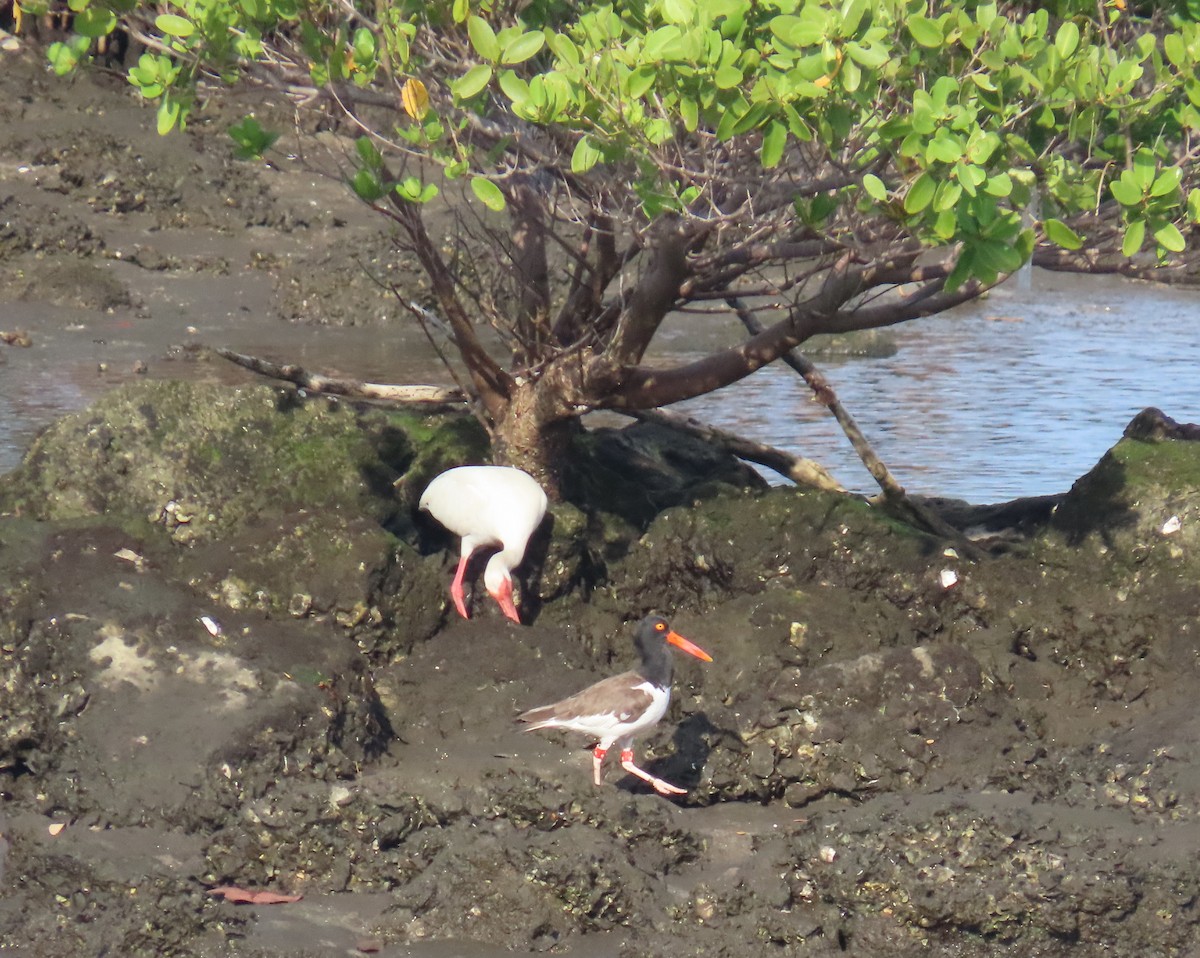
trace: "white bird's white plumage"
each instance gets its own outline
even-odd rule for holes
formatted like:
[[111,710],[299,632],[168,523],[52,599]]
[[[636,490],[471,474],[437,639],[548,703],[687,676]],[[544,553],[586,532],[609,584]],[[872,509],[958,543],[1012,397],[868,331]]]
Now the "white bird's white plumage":
[[543,519],[547,506],[546,494],[536,480],[519,468],[499,466],[464,466],[451,469],[437,476],[422,494],[419,505],[450,531],[462,538],[461,552],[465,556],[484,546],[500,546],[510,569],[521,562],[529,538]]
[[[462,571],[468,558],[478,549],[498,547],[499,551],[489,559],[484,572],[484,587],[504,605],[499,595],[511,591],[511,572],[522,562],[530,538],[544,518],[548,503],[545,492],[534,478],[520,469],[503,466],[463,466],[450,469],[436,477],[423,492],[418,505],[448,530],[461,538],[459,567],[452,593],[461,613],[466,616],[461,596]],[[510,618],[516,619],[515,610],[505,610]]]
[[[648,681],[627,687],[627,693],[643,693],[650,699],[639,712],[635,709],[613,711],[599,708],[586,714],[572,714],[573,699],[564,700],[558,707],[564,714],[532,722],[527,727],[529,731],[550,728],[559,728],[591,735],[600,740],[600,746],[606,750],[618,741],[625,741],[654,726],[666,713],[670,700],[670,688],[661,688]],[[603,705],[605,696],[596,694],[596,686],[587,690],[598,706]],[[646,702],[639,694],[629,695],[633,702]]]

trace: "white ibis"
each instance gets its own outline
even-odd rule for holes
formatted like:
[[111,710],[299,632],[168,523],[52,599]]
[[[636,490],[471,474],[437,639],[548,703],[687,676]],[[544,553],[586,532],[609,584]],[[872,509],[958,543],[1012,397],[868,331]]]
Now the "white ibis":
[[706,662],[712,662],[711,656],[672,629],[663,617],[652,614],[641,621],[633,637],[642,662],[636,669],[601,681],[562,701],[526,711],[515,720],[525,725],[527,731],[551,728],[559,728],[584,733],[599,740],[593,749],[593,775],[596,786],[601,784],[601,766],[607,751],[615,744],[621,748],[620,764],[624,770],[646,781],[662,794],[685,794],[685,790],[652,776],[634,763],[633,738],[653,726],[663,717],[669,704],[673,666],[667,642]]
[[463,596],[463,580],[469,559],[478,549],[496,547],[500,550],[488,560],[484,573],[484,585],[507,617],[519,624],[520,618],[514,603],[511,572],[521,563],[530,537],[541,523],[547,507],[547,496],[536,480],[520,469],[502,466],[461,466],[441,473],[426,487],[418,506],[461,539],[460,558],[450,592],[458,612],[465,618],[469,618]]

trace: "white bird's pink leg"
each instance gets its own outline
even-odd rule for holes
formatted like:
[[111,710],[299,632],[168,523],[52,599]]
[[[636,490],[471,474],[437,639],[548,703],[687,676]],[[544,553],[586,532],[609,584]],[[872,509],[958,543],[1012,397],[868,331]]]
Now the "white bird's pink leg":
[[461,616],[465,619],[470,619],[465,605],[463,583],[467,565],[471,554],[461,556],[450,591],[454,603]]
[[594,784],[598,786],[602,784],[601,771],[602,763],[607,751],[606,749],[596,746],[593,751],[593,762]]
[[634,754],[633,749],[622,749],[621,756],[621,765],[623,769],[649,783],[661,794],[674,794],[679,795],[686,794],[686,790],[675,786],[651,775],[636,765],[633,760]]

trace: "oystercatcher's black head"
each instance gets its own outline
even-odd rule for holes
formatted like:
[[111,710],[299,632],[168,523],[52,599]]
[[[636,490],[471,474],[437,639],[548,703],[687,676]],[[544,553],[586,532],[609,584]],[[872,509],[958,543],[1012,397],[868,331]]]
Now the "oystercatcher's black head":
[[637,671],[656,686],[662,688],[669,687],[673,670],[670,654],[667,648],[668,643],[706,662],[712,662],[712,657],[689,640],[672,630],[667,620],[658,615],[650,614],[640,622],[634,636],[634,642],[641,659],[641,664]]

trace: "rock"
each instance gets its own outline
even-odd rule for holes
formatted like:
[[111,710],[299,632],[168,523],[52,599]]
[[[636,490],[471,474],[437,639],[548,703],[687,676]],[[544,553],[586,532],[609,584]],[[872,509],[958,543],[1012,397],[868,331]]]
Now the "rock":
[[[420,417],[365,408],[325,398],[306,400],[290,389],[267,386],[234,388],[166,381],[148,381],[123,385],[85,412],[64,419],[44,432],[0,492],[0,509],[48,520],[72,520],[103,515],[142,536],[156,528],[181,548],[171,555],[183,576],[229,607],[336,616],[350,629],[377,630],[385,615],[404,613],[383,600],[396,592],[395,571],[413,564],[395,561],[396,535],[417,538],[412,518],[421,487],[446,464],[479,449],[480,429],[469,417]],[[433,591],[417,599],[425,606],[433,605]],[[311,597],[300,607],[292,601],[298,593]],[[378,592],[388,578],[386,596]]]
[[640,527],[664,509],[709,497],[723,489],[738,488],[766,489],[766,481],[745,463],[688,434],[655,423],[635,423],[623,428],[597,428],[577,439],[577,457],[571,461],[564,482],[565,494],[570,501],[619,516]]
[[1180,425],[1154,409],[1147,409],[1134,418],[1126,429],[1125,437],[1106,453],[1091,471],[1076,481],[1053,514],[1051,529],[1072,547],[1085,546],[1091,551],[1112,552],[1124,562],[1156,569],[1169,569],[1200,577],[1200,441],[1200,427]]

